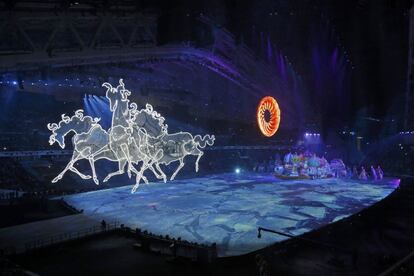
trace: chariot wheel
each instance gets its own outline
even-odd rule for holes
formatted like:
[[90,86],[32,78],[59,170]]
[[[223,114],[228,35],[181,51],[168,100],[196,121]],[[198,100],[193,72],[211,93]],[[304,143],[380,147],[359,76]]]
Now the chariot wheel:
[[259,127],[261,131],[264,136],[269,137],[273,136],[277,132],[280,123],[281,113],[279,106],[277,102],[274,98],[270,96],[265,96],[267,97],[262,98],[258,106],[257,111],[257,122]]

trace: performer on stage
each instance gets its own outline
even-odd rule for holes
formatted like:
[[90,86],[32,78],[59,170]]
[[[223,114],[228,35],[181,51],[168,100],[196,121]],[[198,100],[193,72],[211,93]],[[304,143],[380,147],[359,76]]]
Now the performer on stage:
[[378,180],[377,173],[373,166],[371,164],[370,170],[371,168],[371,174],[374,181]]
[[359,175],[359,179],[362,180],[367,180],[368,178],[367,174],[366,173],[365,169],[362,165],[361,169],[361,173]]
[[379,180],[382,180],[384,175],[384,173],[380,166],[378,164],[377,171],[377,176]]

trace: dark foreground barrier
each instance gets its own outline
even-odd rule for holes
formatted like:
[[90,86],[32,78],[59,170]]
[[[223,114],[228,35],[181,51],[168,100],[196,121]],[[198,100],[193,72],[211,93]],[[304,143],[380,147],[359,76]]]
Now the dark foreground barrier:
[[104,228],[102,225],[98,225],[91,227],[85,228],[75,232],[69,232],[61,234],[51,236],[36,240],[25,243],[25,252],[33,250],[39,249],[69,241],[76,240],[87,237],[106,232],[113,231],[119,228],[120,226],[119,222],[116,221],[111,223],[107,223]]
[[217,257],[217,252],[216,245],[214,242],[211,246],[192,242],[185,241],[180,238],[175,239],[168,236],[156,235],[142,230],[138,228],[134,230],[128,227],[121,227],[119,230],[125,232],[124,233],[137,239],[137,242],[134,246],[143,250],[171,256],[184,258],[203,263],[212,263]]
[[410,275],[414,275],[414,251],[412,251],[412,252],[385,271],[382,273],[378,275],[380,276],[391,276]]
[[117,221],[102,224],[82,229],[78,231],[54,235],[45,237],[25,243],[24,250],[19,252],[14,248],[10,247],[2,249],[2,255],[6,256],[22,254],[29,254],[38,250],[45,250],[56,245],[73,242],[107,233],[117,233],[131,237],[136,240],[134,247],[141,250],[169,256],[176,258],[182,258],[203,263],[212,263],[217,257],[216,243],[210,246],[186,241],[179,238],[175,239],[168,236],[157,235],[138,229],[132,229],[121,224]]

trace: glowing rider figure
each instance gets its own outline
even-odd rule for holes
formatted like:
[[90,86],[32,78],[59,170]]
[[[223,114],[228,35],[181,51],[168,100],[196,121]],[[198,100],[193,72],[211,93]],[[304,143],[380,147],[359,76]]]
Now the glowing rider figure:
[[107,88],[106,96],[109,100],[110,104],[110,109],[113,114],[111,128],[109,134],[109,147],[114,153],[117,158],[120,159],[126,158],[128,161],[128,174],[130,177],[131,165],[131,157],[129,151],[129,143],[132,131],[129,122],[131,117],[129,107],[129,101],[128,96],[132,93],[124,88],[124,84],[122,79],[120,79],[119,84],[116,88],[112,87],[110,84],[106,83],[102,84]]

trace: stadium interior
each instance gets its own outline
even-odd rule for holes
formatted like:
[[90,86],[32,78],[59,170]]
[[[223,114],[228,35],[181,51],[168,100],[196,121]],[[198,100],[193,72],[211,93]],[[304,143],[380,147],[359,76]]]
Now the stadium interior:
[[[76,1],[68,0],[0,1],[0,200],[0,273],[4,275],[414,275],[414,73],[414,1],[370,0],[199,0],[119,0]],[[78,130],[90,120],[86,130]]]

